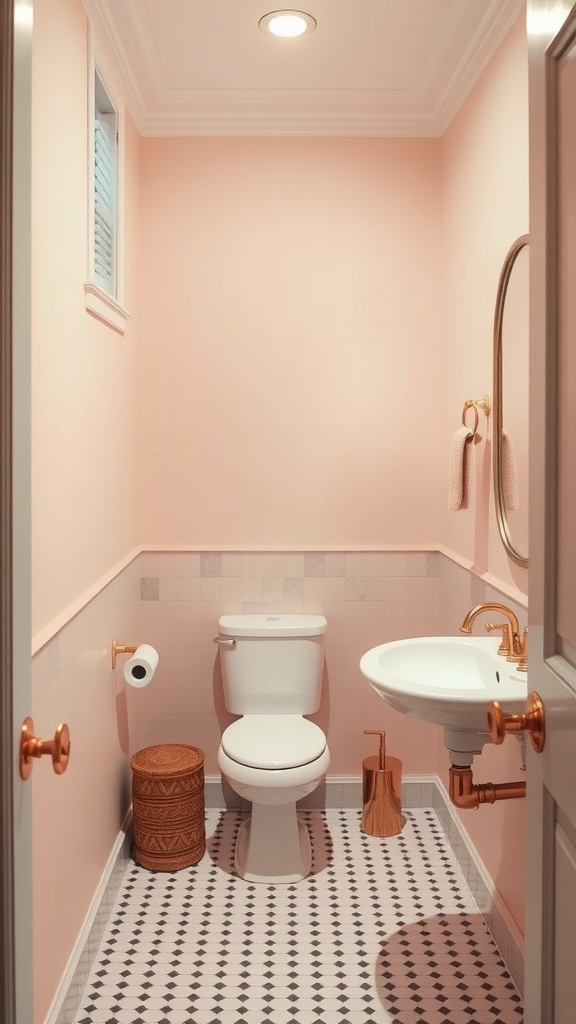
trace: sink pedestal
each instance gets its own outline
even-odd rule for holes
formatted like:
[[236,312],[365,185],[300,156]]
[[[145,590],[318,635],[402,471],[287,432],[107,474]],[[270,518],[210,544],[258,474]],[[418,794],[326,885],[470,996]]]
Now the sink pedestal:
[[468,767],[472,764],[474,756],[481,753],[484,745],[491,742],[489,733],[478,732],[444,728],[444,744],[449,752],[451,764],[457,767]]

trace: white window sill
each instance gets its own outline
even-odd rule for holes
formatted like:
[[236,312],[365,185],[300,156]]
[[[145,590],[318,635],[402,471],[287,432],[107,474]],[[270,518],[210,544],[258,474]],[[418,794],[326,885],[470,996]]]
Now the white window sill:
[[124,335],[127,323],[131,315],[113,298],[98,286],[92,283],[85,283],[84,287],[86,308],[89,313],[118,332]]

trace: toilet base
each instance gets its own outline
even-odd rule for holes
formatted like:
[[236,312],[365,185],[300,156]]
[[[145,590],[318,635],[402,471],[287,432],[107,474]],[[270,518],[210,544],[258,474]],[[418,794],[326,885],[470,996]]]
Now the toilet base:
[[312,862],[311,843],[306,825],[296,817],[296,804],[270,805],[253,805],[251,816],[241,827],[236,840],[234,865],[238,875],[249,882],[273,884],[288,884],[300,881],[310,873]]

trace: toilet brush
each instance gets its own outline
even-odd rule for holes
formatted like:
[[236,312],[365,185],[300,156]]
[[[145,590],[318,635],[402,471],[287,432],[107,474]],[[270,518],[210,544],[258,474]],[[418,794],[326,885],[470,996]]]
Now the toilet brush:
[[379,730],[364,730],[366,735],[376,735],[380,737],[379,753],[363,760],[363,798],[362,831],[366,834],[383,838],[397,835],[402,829],[406,821],[401,812],[400,796],[402,771],[402,765],[400,759],[386,756],[385,740],[386,732]]

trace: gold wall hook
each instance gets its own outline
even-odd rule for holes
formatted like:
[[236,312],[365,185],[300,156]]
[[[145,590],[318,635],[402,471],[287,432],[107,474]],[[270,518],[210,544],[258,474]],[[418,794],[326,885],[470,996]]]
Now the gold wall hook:
[[462,417],[462,422],[463,426],[467,426],[466,420],[469,409],[473,409],[474,415],[474,424],[472,430],[475,436],[477,432],[479,423],[479,410],[483,411],[488,418],[491,411],[491,397],[487,393],[482,399],[469,399],[464,402]]
[[56,774],[61,775],[67,770],[70,754],[70,732],[67,724],[61,723],[57,728],[53,740],[42,740],[34,735],[34,724],[32,718],[27,717],[22,726],[21,731],[19,761],[21,778],[27,779],[32,771],[34,758],[39,758],[46,754],[51,754],[53,770]]
[[531,743],[536,752],[541,753],[545,744],[545,721],[543,704],[539,695],[535,691],[527,697],[526,713],[520,714],[504,713],[499,703],[495,701],[488,703],[488,727],[492,743],[501,744],[507,733],[515,734],[527,732],[530,736]]
[[132,654],[136,652],[138,646],[133,646],[119,645],[115,639],[113,639],[112,644],[112,649],[111,653],[112,659],[112,668],[115,669],[116,667],[116,659],[118,654],[127,653]]

